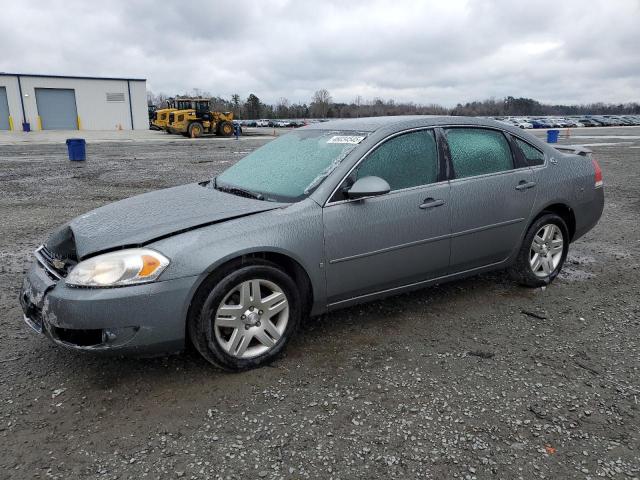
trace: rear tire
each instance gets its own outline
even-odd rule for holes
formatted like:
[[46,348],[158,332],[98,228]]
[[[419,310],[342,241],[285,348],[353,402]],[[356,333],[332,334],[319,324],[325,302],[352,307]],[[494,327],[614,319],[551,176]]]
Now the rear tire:
[[566,223],[559,215],[549,212],[542,215],[534,221],[527,231],[514,263],[509,269],[510,276],[521,285],[534,288],[550,284],[557,276],[562,268],[568,252],[569,240],[569,233]]
[[205,281],[194,298],[188,322],[188,331],[191,341],[200,354],[213,365],[229,371],[242,371],[262,366],[274,360],[283,350],[297,328],[302,314],[302,304],[300,295],[293,280],[273,263],[256,259],[250,264],[235,264]]
[[201,136],[204,130],[204,129],[203,125],[197,122],[194,122],[189,125],[187,133],[188,135],[186,136],[193,138],[197,138]]

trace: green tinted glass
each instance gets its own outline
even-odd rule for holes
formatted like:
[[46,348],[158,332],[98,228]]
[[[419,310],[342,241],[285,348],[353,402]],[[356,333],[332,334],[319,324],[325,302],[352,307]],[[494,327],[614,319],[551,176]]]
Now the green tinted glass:
[[493,130],[477,128],[451,128],[446,131],[446,136],[455,173],[457,178],[461,178],[497,172],[513,169],[513,161],[511,151],[507,140],[501,132]]
[[518,146],[521,150],[526,160],[529,165],[540,165],[544,163],[544,154],[539,150],[526,142],[516,138],[516,142]]
[[397,190],[436,182],[438,173],[438,158],[436,142],[432,130],[424,130],[400,135],[389,140],[380,146],[367,157],[357,171],[357,178],[362,178],[368,176],[376,176],[382,178],[388,182],[392,190]]
[[235,187],[262,194],[266,199],[289,200],[297,200],[307,195],[366,137],[367,133],[305,129],[284,135],[268,143],[245,157],[217,177],[217,184],[223,187]]

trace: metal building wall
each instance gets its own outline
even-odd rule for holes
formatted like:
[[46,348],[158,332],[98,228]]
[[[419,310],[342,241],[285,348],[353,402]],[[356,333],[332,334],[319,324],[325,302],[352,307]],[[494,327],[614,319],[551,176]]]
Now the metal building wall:
[[[26,121],[30,123],[33,131],[41,128],[41,121],[39,117],[35,89],[72,89],[75,94],[77,113],[77,124],[81,130],[113,130],[148,129],[148,121],[145,80],[34,76],[20,75],[20,83]],[[7,99],[15,130],[21,130],[22,112],[17,76],[13,75],[0,75],[0,87],[5,86],[7,91]]]

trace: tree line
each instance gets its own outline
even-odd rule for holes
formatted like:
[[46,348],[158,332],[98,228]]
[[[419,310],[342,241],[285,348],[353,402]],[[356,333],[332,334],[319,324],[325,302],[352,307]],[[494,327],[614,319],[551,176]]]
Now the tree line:
[[[334,102],[329,92],[325,89],[320,89],[314,93],[309,103],[292,103],[286,98],[281,96],[275,104],[264,103],[252,92],[244,101],[239,94],[233,94],[229,100],[198,89],[195,89],[182,95],[211,98],[211,109],[215,111],[232,111],[237,119],[260,119],[347,118],[398,115],[448,115],[471,116],[523,116],[605,114],[640,114],[640,103],[635,102],[614,104],[601,102],[577,105],[547,104],[528,98],[510,96],[500,99],[495,98],[458,104],[454,107],[445,107],[435,103],[423,104],[408,102],[399,102],[377,98],[367,100],[358,95],[350,103]],[[147,92],[148,104],[161,108],[165,108],[170,97],[162,93],[157,95],[152,92]]]

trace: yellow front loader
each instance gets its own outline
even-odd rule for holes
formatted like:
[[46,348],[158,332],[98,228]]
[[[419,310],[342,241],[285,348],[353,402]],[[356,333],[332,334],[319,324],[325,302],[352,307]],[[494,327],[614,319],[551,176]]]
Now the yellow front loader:
[[169,123],[167,128],[170,133],[179,133],[189,137],[196,138],[206,134],[215,134],[221,136],[232,136],[234,131],[232,112],[218,112],[210,110],[210,99],[202,98],[188,99],[189,107],[170,112],[169,117]]
[[158,109],[154,112],[153,117],[151,123],[151,128],[158,130],[166,130],[169,122],[169,117],[170,113],[178,109],[176,99],[170,98],[167,102],[167,107],[162,109]]
[[163,109],[159,109],[154,112],[152,121],[151,122],[151,128],[158,130],[166,130],[169,120],[169,114],[172,112],[178,110],[175,108],[165,108]]

